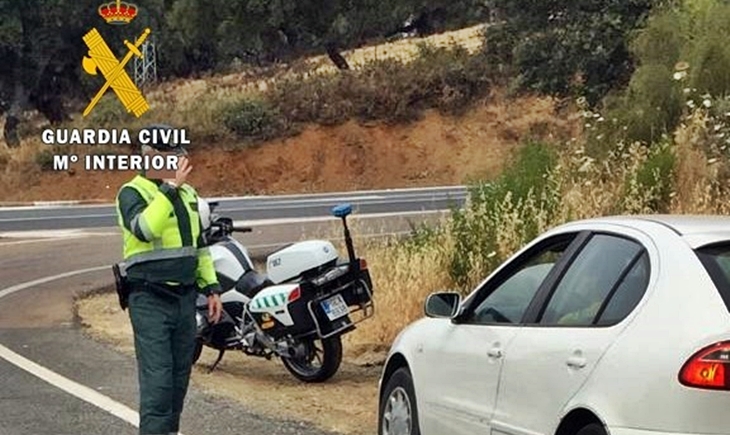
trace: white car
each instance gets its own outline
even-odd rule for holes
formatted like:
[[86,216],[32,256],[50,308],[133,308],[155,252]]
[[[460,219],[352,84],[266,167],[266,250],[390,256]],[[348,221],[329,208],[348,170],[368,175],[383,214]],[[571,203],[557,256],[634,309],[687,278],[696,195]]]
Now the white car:
[[408,326],[393,343],[380,382],[379,435],[617,435],[730,434],[730,217],[708,216],[653,216],[604,217],[569,223],[541,235],[499,267],[462,301],[457,293],[432,293],[425,303],[426,317]]

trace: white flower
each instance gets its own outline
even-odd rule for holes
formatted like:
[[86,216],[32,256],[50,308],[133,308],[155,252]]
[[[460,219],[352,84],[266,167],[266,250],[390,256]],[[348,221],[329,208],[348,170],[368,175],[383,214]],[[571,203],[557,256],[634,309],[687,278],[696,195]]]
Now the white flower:
[[686,71],[678,71],[673,74],[673,79],[677,81],[683,80],[687,75]]
[[716,158],[712,158],[708,160],[708,164],[713,164],[717,162],[719,160]]
[[710,99],[705,99],[703,102],[704,107],[709,108],[712,106],[712,103]]
[[689,94],[691,91],[692,90],[688,88],[684,88],[683,91],[684,94]]
[[592,162],[589,158],[588,160],[584,162],[578,170],[578,172],[587,172],[590,168],[592,164]]

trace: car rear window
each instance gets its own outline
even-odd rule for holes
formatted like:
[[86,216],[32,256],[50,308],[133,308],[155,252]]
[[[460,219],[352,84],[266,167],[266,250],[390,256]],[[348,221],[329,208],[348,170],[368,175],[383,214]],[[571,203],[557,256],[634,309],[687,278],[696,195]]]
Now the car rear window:
[[696,250],[697,255],[709,274],[725,305],[730,313],[730,241],[725,243],[702,247]]

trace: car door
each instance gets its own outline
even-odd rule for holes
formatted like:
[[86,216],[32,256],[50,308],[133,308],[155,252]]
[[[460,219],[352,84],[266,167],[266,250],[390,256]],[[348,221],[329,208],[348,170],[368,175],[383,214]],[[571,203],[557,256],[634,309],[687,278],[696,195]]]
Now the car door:
[[419,415],[422,435],[459,435],[488,434],[490,419],[494,408],[503,357],[509,352],[510,343],[517,333],[522,320],[539,288],[577,234],[566,234],[539,243],[512,261],[481,286],[465,304],[461,313],[456,319],[438,319],[427,339],[417,347],[418,356],[415,365],[419,395]]
[[570,261],[569,266],[554,283],[546,283],[527,316],[533,316],[510,344],[510,351],[506,354],[493,421],[493,432],[514,435],[552,434],[556,430],[564,407],[585,381],[605,351],[621,332],[623,326],[616,326],[638,302],[646,288],[649,275],[649,261],[646,248],[639,240],[612,233],[594,233]]

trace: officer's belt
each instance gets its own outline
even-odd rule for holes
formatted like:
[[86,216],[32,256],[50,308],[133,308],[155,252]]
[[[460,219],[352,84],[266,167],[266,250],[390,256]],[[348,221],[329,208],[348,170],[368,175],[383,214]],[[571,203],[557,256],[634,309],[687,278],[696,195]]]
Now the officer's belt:
[[150,262],[150,261],[165,260],[187,257],[192,257],[196,256],[197,252],[196,248],[191,246],[186,246],[181,248],[166,249],[162,249],[136,254],[125,260],[125,267],[128,268],[136,264]]

